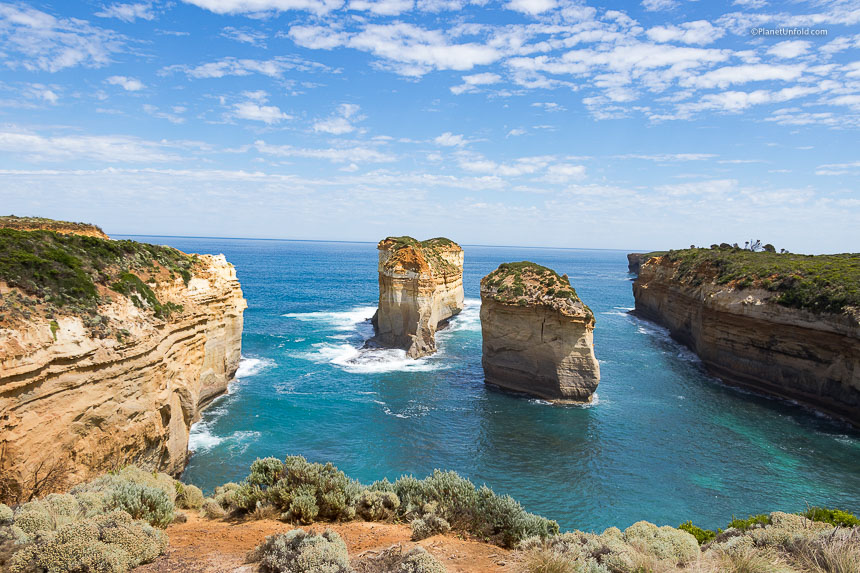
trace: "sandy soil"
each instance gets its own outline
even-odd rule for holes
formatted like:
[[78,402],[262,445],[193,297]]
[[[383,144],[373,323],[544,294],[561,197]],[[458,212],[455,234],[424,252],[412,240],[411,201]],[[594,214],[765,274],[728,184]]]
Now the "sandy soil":
[[[256,565],[245,563],[246,556],[267,536],[292,529],[290,525],[274,520],[240,521],[205,520],[188,511],[188,522],[180,524],[174,524],[166,528],[171,542],[166,553],[154,562],[136,569],[135,573],[251,573],[257,571]],[[442,562],[450,573],[472,572],[481,573],[515,571],[511,552],[493,545],[449,535],[432,537],[416,543],[410,541],[411,530],[407,525],[365,522],[353,522],[341,524],[319,524],[305,528],[321,531],[328,526],[343,537],[353,558],[366,551],[377,551],[399,543],[407,549],[420,544]]]

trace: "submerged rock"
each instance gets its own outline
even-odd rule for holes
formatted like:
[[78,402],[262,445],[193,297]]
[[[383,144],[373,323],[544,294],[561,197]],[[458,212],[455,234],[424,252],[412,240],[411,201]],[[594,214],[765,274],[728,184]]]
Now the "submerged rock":
[[589,402],[599,383],[599,366],[593,351],[594,317],[592,311],[577,296],[566,275],[560,276],[550,269],[527,261],[516,263],[505,263],[481,280],[481,319],[483,338],[482,363],[487,383],[551,400]]
[[420,242],[410,237],[389,237],[379,242],[379,307],[372,320],[376,335],[368,342],[368,346],[378,346],[404,349],[410,358],[418,358],[436,352],[435,334],[440,324],[463,310],[464,298],[462,274],[464,256],[462,248],[451,240],[444,238],[435,238]]

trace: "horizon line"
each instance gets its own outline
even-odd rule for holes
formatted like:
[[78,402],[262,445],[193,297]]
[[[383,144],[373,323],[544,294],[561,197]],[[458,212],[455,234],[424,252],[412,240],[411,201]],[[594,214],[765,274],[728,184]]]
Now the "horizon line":
[[[114,237],[143,237],[166,238],[195,239],[249,240],[258,241],[305,242],[339,243],[360,244],[374,244],[377,242],[372,241],[342,240],[310,239],[267,238],[251,237],[235,237],[213,236],[187,235],[167,235],[145,234],[123,233],[116,233],[109,236]],[[616,248],[560,247],[546,246],[502,245],[462,243],[462,246],[476,247],[503,248],[541,249],[560,250],[578,250],[615,251],[631,253],[636,252],[650,252],[655,249],[645,250],[631,250]]]

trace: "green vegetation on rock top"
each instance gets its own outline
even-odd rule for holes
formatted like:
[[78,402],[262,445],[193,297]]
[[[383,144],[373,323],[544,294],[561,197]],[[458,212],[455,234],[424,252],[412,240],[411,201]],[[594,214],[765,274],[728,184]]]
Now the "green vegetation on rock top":
[[0,228],[7,228],[19,230],[32,230],[36,229],[53,230],[76,230],[84,232],[91,232],[104,233],[100,227],[88,223],[59,221],[47,218],[39,217],[21,217],[13,215],[7,216],[0,216]]
[[407,247],[412,247],[418,250],[423,254],[424,258],[434,271],[446,273],[456,273],[462,270],[453,265],[441,255],[441,251],[449,251],[452,247],[459,248],[458,244],[448,238],[442,237],[433,238],[422,241],[418,241],[412,237],[408,236],[401,236],[399,237],[388,237],[383,241],[389,241],[393,243],[393,247],[391,250],[395,252]]
[[679,263],[676,278],[697,285],[712,281],[718,284],[729,284],[737,288],[760,288],[776,293],[775,302],[785,306],[810,310],[818,312],[843,313],[850,307],[860,308],[860,253],[851,253],[824,255],[806,255],[787,253],[759,252],[730,248],[697,248],[669,251],[665,257],[670,261]]
[[[553,270],[549,268],[530,261],[520,261],[521,262],[502,263],[498,268],[482,279],[481,283],[482,293],[500,302],[525,306],[531,301],[541,301],[545,299],[552,301],[570,301],[574,303],[582,303],[566,275],[562,276]],[[587,314],[593,318],[593,314],[589,308],[583,304]]]
[[139,307],[151,309],[157,316],[165,316],[179,307],[169,304],[161,305],[150,288],[141,280],[141,276],[155,277],[163,268],[173,277],[180,276],[188,284],[197,258],[169,247],[140,243],[128,240],[117,241],[73,234],[65,235],[50,231],[24,231],[2,228],[0,232],[0,279],[12,287],[16,287],[37,301],[83,314],[93,314],[102,300],[97,286],[103,286],[130,297]]

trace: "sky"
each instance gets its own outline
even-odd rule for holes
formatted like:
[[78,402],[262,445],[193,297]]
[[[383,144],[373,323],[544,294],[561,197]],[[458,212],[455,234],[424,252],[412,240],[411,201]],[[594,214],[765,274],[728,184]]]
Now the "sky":
[[108,233],[372,241],[390,235],[447,236],[460,243],[585,248],[654,249],[758,239],[795,252],[860,252],[860,0],[775,0],[596,2],[555,0],[192,0],[116,2],[57,0],[0,3],[0,213],[99,223]]

